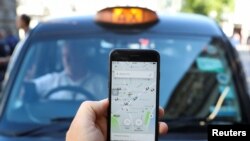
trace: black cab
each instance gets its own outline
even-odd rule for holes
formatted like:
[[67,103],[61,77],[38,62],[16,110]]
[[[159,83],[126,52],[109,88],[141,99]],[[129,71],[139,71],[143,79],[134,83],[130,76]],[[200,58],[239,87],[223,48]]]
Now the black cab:
[[117,48],[142,49],[155,49],[161,54],[160,104],[165,110],[166,115],[161,120],[169,124],[169,133],[165,136],[161,136],[159,140],[207,140],[207,124],[250,124],[250,102],[247,90],[245,76],[238,55],[216,22],[205,16],[180,13],[181,14],[158,15],[153,11],[146,8],[134,7],[110,7],[102,10],[93,16],[82,16],[49,20],[38,24],[24,41],[17,46],[11,59],[6,75],[1,96],[0,115],[0,140],[9,141],[27,140],[48,141],[64,140],[66,131],[80,104],[86,100],[100,100],[108,97],[108,61],[110,50]]

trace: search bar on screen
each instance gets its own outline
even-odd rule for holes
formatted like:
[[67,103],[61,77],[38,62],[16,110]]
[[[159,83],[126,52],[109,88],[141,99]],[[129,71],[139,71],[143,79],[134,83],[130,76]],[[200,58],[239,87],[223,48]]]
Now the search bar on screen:
[[117,78],[141,78],[152,79],[154,76],[154,72],[152,71],[114,71],[114,77]]

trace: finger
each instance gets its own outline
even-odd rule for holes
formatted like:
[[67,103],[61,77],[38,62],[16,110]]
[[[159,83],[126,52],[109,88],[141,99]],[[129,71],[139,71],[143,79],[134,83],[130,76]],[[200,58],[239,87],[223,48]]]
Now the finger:
[[162,118],[164,115],[164,109],[161,107],[159,107],[159,118]]
[[90,108],[94,111],[94,114],[95,112],[97,116],[103,115],[107,115],[107,112],[109,104],[108,99],[103,99],[103,100],[95,102],[91,102],[90,106],[89,104]]
[[108,106],[109,104],[108,99],[103,99],[105,100],[97,101],[85,101],[81,104],[80,108],[79,108],[77,113],[78,117],[86,117],[86,114],[83,114],[87,112],[89,116],[89,118],[94,118],[95,121],[96,117],[106,115],[107,113]]
[[107,98],[100,101],[101,102],[104,109],[106,109],[106,111],[104,111],[103,116],[104,114],[107,118],[108,115],[107,110],[109,106],[109,100]]
[[159,134],[162,135],[166,134],[168,131],[168,125],[164,122],[159,122]]

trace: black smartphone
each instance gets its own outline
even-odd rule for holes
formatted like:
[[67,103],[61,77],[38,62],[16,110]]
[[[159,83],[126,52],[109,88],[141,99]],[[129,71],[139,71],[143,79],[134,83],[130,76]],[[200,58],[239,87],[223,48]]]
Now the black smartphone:
[[109,98],[110,104],[108,114],[108,141],[156,141],[158,138],[158,125],[159,91],[160,60],[160,56],[158,52],[154,50],[146,50],[124,49],[117,49],[110,52],[110,57],[109,94]]

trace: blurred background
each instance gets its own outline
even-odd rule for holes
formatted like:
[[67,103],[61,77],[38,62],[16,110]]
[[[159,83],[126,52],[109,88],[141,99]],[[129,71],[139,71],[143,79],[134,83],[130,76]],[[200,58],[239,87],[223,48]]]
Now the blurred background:
[[[95,14],[99,10],[103,8],[108,6],[127,5],[140,6],[149,8],[161,13],[169,13],[182,12],[197,13],[209,16],[217,21],[225,33],[232,41],[236,48],[240,53],[242,59],[245,66],[250,66],[249,50],[250,38],[250,18],[246,17],[247,13],[250,13],[249,2],[248,0],[135,0],[90,0],[23,0],[0,0],[0,29],[6,29],[12,33],[12,34],[16,35],[22,39],[24,37],[24,33],[22,30],[18,31],[15,20],[18,15],[25,14],[29,15],[31,17],[31,21],[30,26],[32,28],[41,21],[51,18],[65,16],[76,15]],[[246,68],[246,72],[250,75],[250,70]]]
[[[240,38],[240,44],[245,46],[237,46],[238,48],[243,49],[248,49],[245,45],[249,44],[248,38],[250,34],[250,18],[247,18],[245,15],[250,12],[249,5],[249,1],[245,0],[181,0],[136,0],[138,1],[130,0],[90,0],[92,1],[86,0],[0,0],[0,28],[10,28],[14,34],[18,32],[16,28],[15,21],[17,15],[26,14],[32,17],[30,26],[33,27],[40,21],[44,20],[48,18],[66,16],[74,14],[93,14],[102,8],[109,6],[125,5],[129,5],[147,7],[161,13],[176,12],[181,12],[198,13],[203,14],[215,19],[221,26],[223,30],[228,37],[232,37],[235,33],[239,34]],[[23,36],[23,33],[19,33],[20,36]]]

